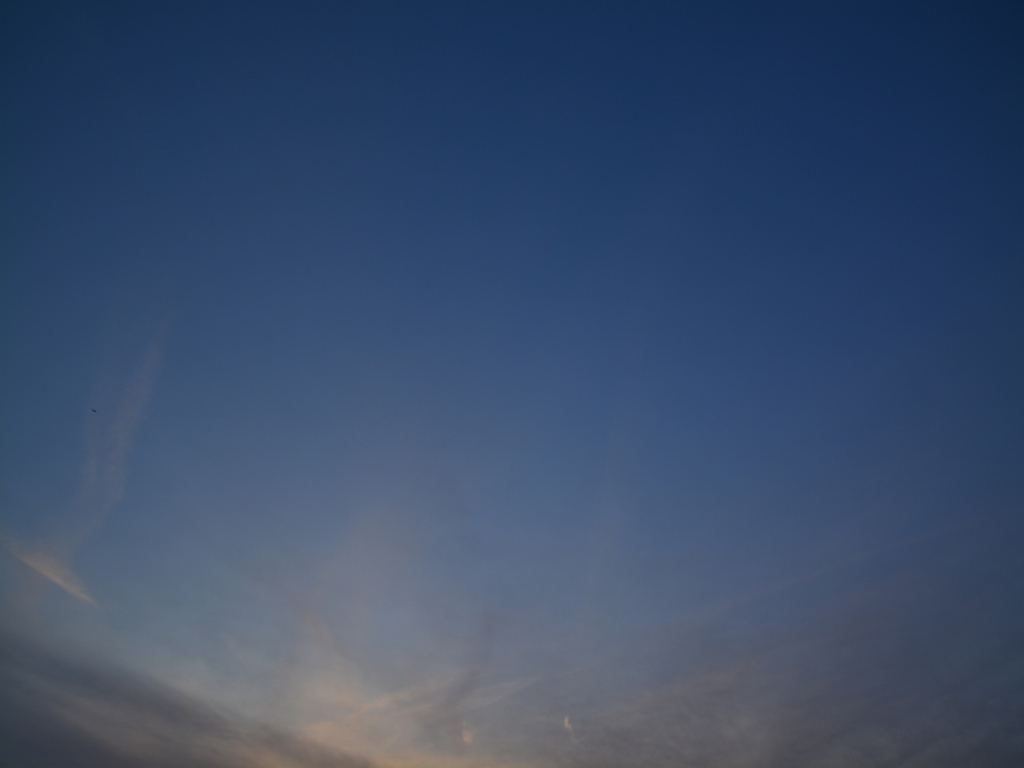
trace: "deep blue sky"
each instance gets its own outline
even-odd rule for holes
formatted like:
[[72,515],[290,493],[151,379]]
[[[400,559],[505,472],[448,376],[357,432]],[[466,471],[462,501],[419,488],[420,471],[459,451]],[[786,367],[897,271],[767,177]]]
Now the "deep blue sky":
[[1024,16],[1014,3],[335,3],[167,4],[6,2],[2,19],[2,215],[0,499],[3,714],[0,751],[40,765],[354,765],[358,758],[384,765],[1009,766],[1024,761],[1024,559]]

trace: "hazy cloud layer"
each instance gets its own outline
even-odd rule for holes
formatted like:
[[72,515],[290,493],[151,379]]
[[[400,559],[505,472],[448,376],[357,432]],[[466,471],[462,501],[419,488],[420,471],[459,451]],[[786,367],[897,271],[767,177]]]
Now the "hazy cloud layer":
[[4,125],[4,273],[0,286],[3,412],[0,441],[0,768],[303,768],[600,768],[1003,768],[1024,762],[1024,230],[1019,212],[1024,168],[1024,4],[996,3],[381,3],[336,3],[7,3],[0,31]]
[[[693,624],[633,635],[555,674],[515,678],[504,659],[486,651],[468,652],[463,668],[426,676],[416,683],[362,700],[352,687],[327,675],[300,680],[292,699],[308,718],[300,732],[321,744],[364,751],[385,764],[475,764],[613,766],[835,766],[1013,766],[1024,762],[1024,740],[1017,725],[1024,719],[1024,619],[1013,620],[1024,597],[1024,585],[1013,579],[1015,525],[1005,522],[988,529],[959,527],[773,585],[767,584]],[[315,666],[330,670],[333,650]],[[499,628],[496,637],[481,641],[484,648],[501,640]]]
[[107,768],[157,768],[188,765],[197,768],[232,768],[243,766],[306,766],[318,768],[368,768],[370,762],[318,746],[301,738],[221,712],[159,684],[116,669],[52,653],[19,638],[5,635],[0,636],[0,700],[0,752],[10,764],[41,766],[103,766]]
[[1024,762],[1024,739],[1018,727],[1024,719],[1024,622],[1007,619],[1018,609],[1024,590],[1003,578],[1013,564],[1010,531],[957,531],[802,580],[791,580],[784,589],[766,589],[704,624],[637,637],[584,667],[536,679],[502,681],[494,665],[482,661],[440,684],[385,697],[339,723],[323,722],[309,734],[330,744],[356,727],[379,733],[418,723],[402,746],[439,758],[538,765],[785,766],[1013,766]]

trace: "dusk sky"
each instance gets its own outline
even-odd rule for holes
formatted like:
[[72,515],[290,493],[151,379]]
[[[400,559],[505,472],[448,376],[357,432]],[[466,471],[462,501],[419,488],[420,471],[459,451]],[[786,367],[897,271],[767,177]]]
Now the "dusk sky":
[[4,2],[0,22],[0,99],[0,764],[5,768],[584,768],[1009,767],[1024,764],[1024,4],[1010,3],[118,2]]

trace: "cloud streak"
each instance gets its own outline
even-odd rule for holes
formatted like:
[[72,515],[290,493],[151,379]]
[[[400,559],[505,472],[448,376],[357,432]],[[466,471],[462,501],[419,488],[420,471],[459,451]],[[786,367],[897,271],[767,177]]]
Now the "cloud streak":
[[[1000,535],[958,532],[961,542],[952,535],[878,558],[855,573],[832,574],[753,601],[706,627],[639,640],[597,669],[535,686],[499,704],[488,719],[476,722],[476,741],[537,762],[573,765],[800,766],[1011,766],[1024,761],[1024,739],[1017,724],[1024,719],[1024,624],[1008,621],[1022,598],[1020,585],[1008,590],[1004,576],[1017,556]],[[615,678],[616,669],[632,669],[632,677]],[[501,725],[516,722],[516,733]],[[567,745],[566,731],[576,738]]]
[[95,606],[95,601],[89,594],[81,580],[71,571],[67,564],[63,563],[47,552],[40,550],[25,550],[15,543],[9,543],[8,548],[15,557],[39,575],[60,587],[73,596]]
[[301,768],[371,768],[369,761],[319,745],[291,733],[221,711],[148,679],[89,661],[54,653],[22,638],[3,633],[0,640],[0,753],[13,764],[31,764],[44,768],[60,766],[127,768],[164,768],[187,765],[196,768],[288,767]]
[[71,508],[73,526],[62,539],[49,545],[27,546],[6,535],[3,541],[5,548],[32,571],[76,598],[91,605],[96,604],[83,582],[72,570],[71,561],[75,552],[86,538],[98,528],[123,497],[127,478],[128,461],[159,370],[164,338],[170,321],[164,320],[155,330],[131,373],[106,429],[100,429],[98,417],[89,420],[86,458],[82,467],[79,484]]
[[156,329],[130,375],[104,435],[94,437],[89,442],[89,454],[83,471],[78,501],[94,511],[86,529],[80,534],[79,541],[102,523],[106,516],[123,497],[127,476],[128,463],[139,427],[143,419],[160,366],[164,339],[170,322],[165,320]]

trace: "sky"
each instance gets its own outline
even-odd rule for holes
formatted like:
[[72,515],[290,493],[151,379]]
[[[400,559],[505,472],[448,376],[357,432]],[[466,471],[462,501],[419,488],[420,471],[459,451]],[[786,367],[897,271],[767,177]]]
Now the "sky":
[[126,3],[43,0],[2,4],[0,95],[0,764],[32,768],[392,768],[1013,766],[1024,764],[1024,146],[1024,14],[1016,2],[683,3],[379,2]]

